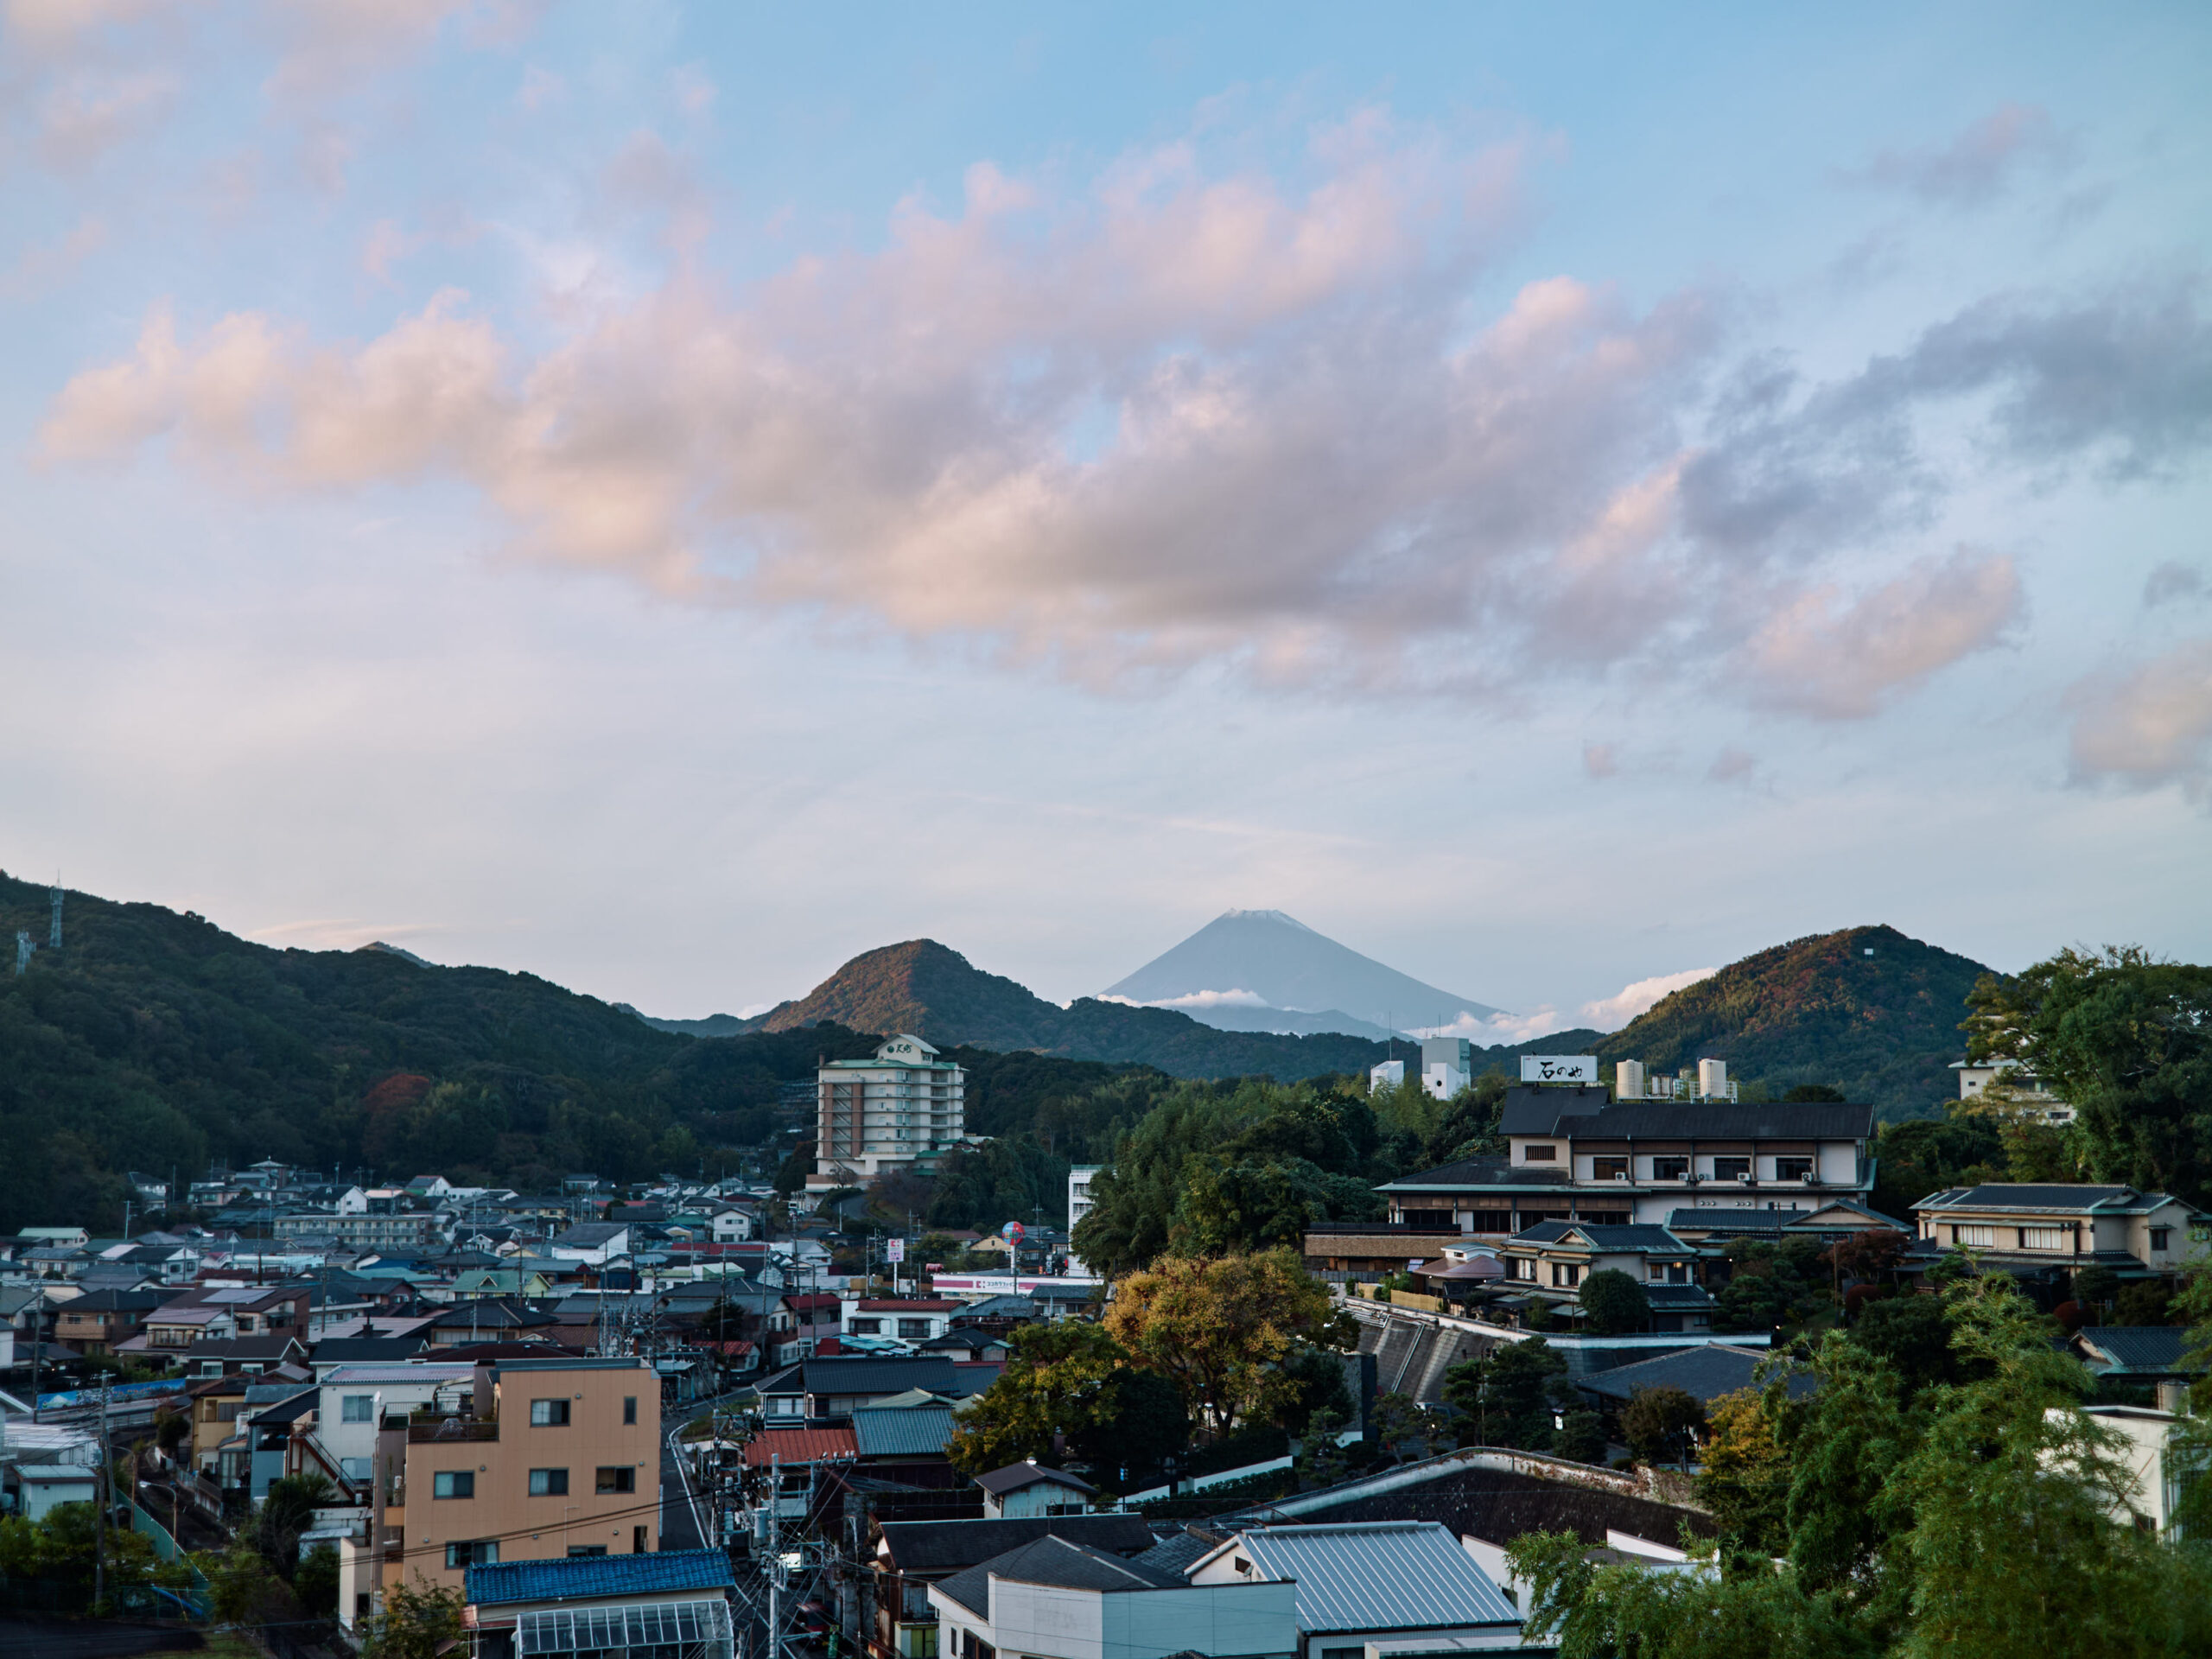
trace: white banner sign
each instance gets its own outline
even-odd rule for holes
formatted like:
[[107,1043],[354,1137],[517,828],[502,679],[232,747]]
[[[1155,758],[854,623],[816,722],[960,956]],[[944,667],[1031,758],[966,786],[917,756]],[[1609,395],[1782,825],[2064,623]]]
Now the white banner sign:
[[1521,1059],[1521,1078],[1523,1083],[1556,1083],[1595,1084],[1598,1079],[1598,1063],[1595,1055],[1524,1056]]
[[905,1261],[906,1241],[899,1238],[893,1238],[887,1241],[887,1262],[896,1263]]

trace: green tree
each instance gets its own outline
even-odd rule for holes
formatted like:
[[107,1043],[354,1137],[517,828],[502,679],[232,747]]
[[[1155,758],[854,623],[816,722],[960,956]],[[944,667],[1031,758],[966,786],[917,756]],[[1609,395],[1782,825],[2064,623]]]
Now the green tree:
[[945,1452],[954,1466],[970,1477],[1033,1458],[1048,1463],[1056,1460],[1055,1436],[1081,1433],[1097,1426],[1109,1404],[1109,1384],[1116,1369],[1128,1363],[1128,1351],[1103,1326],[1081,1320],[1027,1325],[1012,1333],[1007,1366],[990,1386],[960,1410]]
[[1304,1346],[1351,1348],[1357,1336],[1349,1316],[1336,1310],[1325,1287],[1306,1272],[1296,1253],[1286,1249],[1215,1260],[1162,1255],[1151,1269],[1118,1280],[1103,1324],[1135,1358],[1175,1382],[1192,1417],[1216,1436],[1225,1434],[1241,1421],[1277,1415],[1296,1382],[1281,1372],[1282,1362]]
[[278,1583],[265,1557],[256,1548],[243,1541],[235,1541],[225,1551],[194,1554],[192,1560],[208,1583],[210,1610],[218,1624],[238,1625],[264,1624],[279,1592]]
[[1567,1361],[1540,1336],[1497,1346],[1488,1353],[1452,1367],[1446,1373],[1444,1395],[1474,1432],[1461,1432],[1462,1443],[1544,1450],[1553,1444],[1552,1410],[1548,1384],[1567,1373]]
[[466,1634],[462,1618],[464,1602],[460,1590],[434,1584],[417,1570],[412,1584],[397,1584],[385,1590],[384,1609],[367,1622],[366,1639],[363,1649],[364,1659],[436,1659],[448,1643],[458,1642]]
[[2166,1284],[2155,1279],[2130,1283],[2120,1289],[2114,1300],[2112,1323],[2126,1326],[2161,1326],[2171,1323],[2173,1293]]
[[1707,1409],[1709,1430],[1701,1452],[1698,1495],[1720,1526],[1725,1544],[1731,1551],[1771,1558],[1787,1549],[1789,1458],[1761,1390],[1748,1389],[1715,1399]]
[[2212,968],[2160,962],[2137,946],[2121,946],[2094,952],[2066,949],[2008,981],[1986,975],[1970,995],[1969,1058],[2013,1061],[2077,1109],[2072,1135],[2093,1178],[2167,1191],[2196,1203],[2212,1192]]
[[332,1618],[336,1613],[340,1584],[340,1563],[336,1549],[329,1543],[319,1543],[302,1558],[294,1577],[294,1589],[304,1610],[314,1618]]
[[1424,1459],[1433,1454],[1434,1440],[1440,1427],[1427,1408],[1402,1392],[1390,1391],[1377,1395],[1369,1419],[1367,1436],[1392,1465]]
[[1856,1348],[1888,1361],[1909,1402],[1929,1387],[1958,1382],[1962,1375],[1959,1356],[1952,1351],[1951,1329],[1942,1300],[1917,1294],[1872,1303],[1861,1308],[1848,1331],[1848,1341]]
[[1589,1274],[1580,1288],[1579,1300],[1587,1319],[1589,1331],[1593,1334],[1613,1335],[1643,1332],[1649,1327],[1651,1315],[1649,1300],[1643,1285],[1627,1273],[1616,1269],[1601,1269]]
[[300,1536],[313,1527],[315,1510],[331,1502],[334,1490],[329,1481],[319,1472],[311,1472],[273,1479],[266,1497],[255,1515],[254,1545],[277,1573],[289,1581],[296,1569]]
[[1166,1459],[1182,1452],[1190,1440],[1191,1424],[1182,1395],[1172,1380],[1150,1369],[1127,1363],[1112,1372],[1089,1422],[1070,1431],[1069,1445],[1078,1457],[1096,1468],[1153,1471],[1161,1469]]
[[1348,1458],[1337,1439],[1345,1427],[1345,1418],[1332,1409],[1325,1408],[1313,1415],[1306,1427],[1295,1465],[1302,1489],[1326,1488],[1344,1479],[1348,1469]]
[[1603,1463],[1607,1447],[1600,1414],[1585,1408],[1564,1412],[1554,1434],[1554,1454],[1577,1462],[1595,1465]]
[[1656,1463],[1671,1458],[1686,1462],[1694,1436],[1705,1427],[1705,1414],[1700,1401],[1682,1389],[1670,1386],[1636,1390],[1622,1410],[1620,1419],[1624,1434],[1632,1452],[1642,1460]]
[[1795,1328],[1833,1304],[1830,1275],[1821,1264],[1822,1248],[1815,1239],[1799,1237],[1777,1243],[1742,1238],[1727,1246],[1731,1278],[1717,1299],[1716,1329],[1731,1332],[1767,1332]]

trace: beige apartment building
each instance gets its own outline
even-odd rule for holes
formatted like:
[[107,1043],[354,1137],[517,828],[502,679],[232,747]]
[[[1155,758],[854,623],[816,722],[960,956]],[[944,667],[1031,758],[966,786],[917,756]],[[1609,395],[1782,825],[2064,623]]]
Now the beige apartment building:
[[879,1046],[873,1058],[826,1062],[818,1068],[817,1170],[806,1178],[809,1187],[820,1190],[866,1182],[893,1170],[910,1168],[932,1173],[940,1157],[964,1138],[964,1069],[940,1057],[935,1046],[904,1033]]
[[392,1585],[417,1579],[462,1591],[467,1567],[499,1561],[650,1552],[658,1548],[660,1408],[658,1377],[637,1358],[548,1358],[480,1365],[472,1402],[463,1411],[386,1414],[378,1427],[376,1490],[366,1543],[341,1550],[341,1605],[356,1618],[372,1610],[372,1597]]

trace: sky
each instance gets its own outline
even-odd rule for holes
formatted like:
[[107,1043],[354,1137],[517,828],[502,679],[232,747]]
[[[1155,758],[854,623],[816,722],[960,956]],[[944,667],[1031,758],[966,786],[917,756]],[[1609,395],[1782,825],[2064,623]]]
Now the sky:
[[2009,970],[2069,944],[2129,943],[2203,962],[2212,938],[2212,14],[2200,5],[1754,7],[606,7],[502,0],[0,0],[0,868],[193,911],[269,944],[329,949],[385,938],[435,961],[514,968],[668,1016],[748,1011],[804,992],[861,950],[930,936],[1058,1001],[1101,989],[1230,907],[1274,908],[1414,976],[1516,1014],[1512,1034],[1625,1020],[1681,977],[1802,935],[1878,922]]

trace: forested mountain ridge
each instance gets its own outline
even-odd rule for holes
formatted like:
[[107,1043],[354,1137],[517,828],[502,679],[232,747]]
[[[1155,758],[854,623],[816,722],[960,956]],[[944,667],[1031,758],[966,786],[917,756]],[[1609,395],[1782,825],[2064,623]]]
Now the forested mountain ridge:
[[1804,938],[1756,953],[1671,995],[1597,1046],[1601,1062],[1637,1058],[1656,1071],[1670,1072],[1707,1057],[1727,1059],[1732,1077],[1761,1081],[1777,1095],[1796,1084],[1821,1084],[1839,1088],[1853,1101],[1875,1104],[1884,1122],[1928,1116],[1958,1092],[1948,1065],[1964,1056],[1967,995],[1986,966],[1878,925]]
[[[524,973],[420,965],[391,952],[274,950],[236,937],[194,914],[68,893],[62,950],[39,949],[24,975],[0,969],[0,1139],[10,1150],[9,1179],[0,1183],[0,1227],[118,1217],[126,1170],[196,1179],[212,1158],[242,1164],[269,1156],[313,1167],[365,1166],[397,1178],[428,1170],[532,1186],[577,1167],[625,1179],[696,1163],[709,1147],[745,1145],[766,1135],[779,1079],[810,1075],[818,1054],[865,1054],[875,1040],[830,1026],[728,1044],[663,1033],[611,1006]],[[48,938],[48,888],[0,876],[0,940],[22,929]]]

